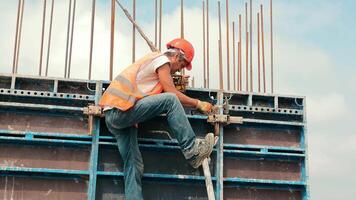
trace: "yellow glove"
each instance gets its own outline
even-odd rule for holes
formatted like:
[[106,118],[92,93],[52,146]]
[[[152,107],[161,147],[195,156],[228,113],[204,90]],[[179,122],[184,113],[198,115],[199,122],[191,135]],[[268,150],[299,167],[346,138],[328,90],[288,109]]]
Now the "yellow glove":
[[212,108],[212,104],[211,104],[208,102],[206,102],[198,100],[198,102],[196,108],[200,111],[204,113],[207,113],[211,112]]

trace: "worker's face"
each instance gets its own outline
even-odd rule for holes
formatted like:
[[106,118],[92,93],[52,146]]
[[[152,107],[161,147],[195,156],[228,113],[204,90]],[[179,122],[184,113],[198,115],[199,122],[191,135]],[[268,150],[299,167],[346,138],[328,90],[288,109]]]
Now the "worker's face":
[[172,74],[178,71],[179,71],[184,68],[189,64],[188,62],[184,60],[180,60],[179,57],[179,55],[177,55],[173,57],[171,61],[171,72]]

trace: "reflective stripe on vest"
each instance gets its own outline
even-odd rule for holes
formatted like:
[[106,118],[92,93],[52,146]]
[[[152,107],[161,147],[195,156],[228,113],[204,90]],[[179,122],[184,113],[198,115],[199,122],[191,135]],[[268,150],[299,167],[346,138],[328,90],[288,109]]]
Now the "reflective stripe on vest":
[[115,78],[111,83],[104,93],[99,102],[99,105],[102,107],[108,106],[117,108],[123,111],[130,109],[134,105],[136,101],[146,96],[151,95],[157,94],[161,93],[163,89],[162,85],[158,82],[155,86],[152,91],[146,94],[139,90],[136,84],[136,80],[137,74],[142,65],[150,62],[162,54],[158,52],[153,52],[140,59],[128,67]]

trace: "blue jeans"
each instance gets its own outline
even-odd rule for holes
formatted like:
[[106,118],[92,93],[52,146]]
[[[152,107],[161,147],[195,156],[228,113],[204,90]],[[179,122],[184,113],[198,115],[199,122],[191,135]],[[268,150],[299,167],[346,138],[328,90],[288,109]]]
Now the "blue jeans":
[[178,142],[183,154],[187,160],[195,156],[194,147],[196,136],[185,114],[183,107],[175,94],[171,93],[164,93],[146,97],[136,102],[136,104],[130,109],[126,111],[122,111],[117,109],[112,109],[105,112],[106,125],[111,133],[115,136],[120,154],[124,163],[125,196],[127,200],[138,200],[143,199],[141,179],[143,172],[143,160],[138,146],[137,135],[137,128],[133,125],[143,122],[161,114],[167,114],[167,118],[169,126]]

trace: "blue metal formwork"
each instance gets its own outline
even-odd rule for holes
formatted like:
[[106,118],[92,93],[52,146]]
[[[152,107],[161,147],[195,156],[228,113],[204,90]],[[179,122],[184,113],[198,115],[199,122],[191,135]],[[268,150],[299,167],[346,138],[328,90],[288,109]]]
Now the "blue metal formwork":
[[[16,75],[0,74],[0,196],[11,199],[124,199],[122,162],[113,138],[106,128],[104,119],[96,117],[92,120],[83,113],[83,109],[90,104],[97,104],[103,91],[107,88],[109,82],[23,76]],[[190,96],[217,104],[219,108],[219,114],[243,117],[243,124],[230,123],[219,127],[220,139],[211,156],[210,168],[215,189],[216,199],[309,199],[308,184],[305,105],[305,98],[298,96],[272,95],[200,89],[189,89],[185,92]],[[195,170],[188,165],[179,149],[177,142],[171,134],[164,115],[139,125],[139,143],[145,165],[143,180],[145,199],[207,199],[207,197],[202,169]],[[214,132],[214,126],[207,122],[207,117],[186,107],[186,113],[196,134],[202,137],[208,132]]]

